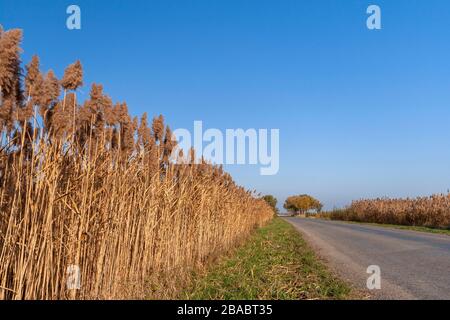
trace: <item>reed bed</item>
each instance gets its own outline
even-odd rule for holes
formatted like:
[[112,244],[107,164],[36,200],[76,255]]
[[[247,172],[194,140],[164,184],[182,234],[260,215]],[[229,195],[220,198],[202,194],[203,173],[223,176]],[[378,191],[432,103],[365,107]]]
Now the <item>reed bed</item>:
[[[166,285],[172,279],[184,279],[192,269],[204,265],[209,259],[234,247],[244,239],[256,228],[263,225],[273,217],[273,210],[253,193],[239,186],[221,168],[194,158],[193,149],[186,156],[178,149],[169,127],[165,125],[163,116],[156,117],[149,126],[146,114],[139,121],[130,117],[125,103],[113,104],[100,85],[92,85],[90,97],[81,106],[77,101],[76,91],[82,84],[82,68],[79,61],[68,67],[62,79],[58,80],[51,70],[43,76],[39,69],[39,59],[35,56],[23,74],[20,65],[21,30],[4,31],[0,30],[0,299],[107,299],[167,297],[172,289]],[[73,280],[74,270],[78,270],[79,289],[67,286]]]
[[412,226],[419,226],[446,229],[450,229],[450,194],[439,194],[426,197],[420,197],[412,199],[394,199],[382,198],[370,200],[362,200],[354,201],[348,208],[341,210],[337,210],[322,214],[322,217],[326,217],[331,219],[364,222],[388,224]]

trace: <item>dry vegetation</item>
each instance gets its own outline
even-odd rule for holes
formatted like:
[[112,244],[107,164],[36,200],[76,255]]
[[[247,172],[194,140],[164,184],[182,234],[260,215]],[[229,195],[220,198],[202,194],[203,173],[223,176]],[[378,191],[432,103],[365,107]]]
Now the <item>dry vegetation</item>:
[[388,224],[398,225],[415,226],[431,227],[435,228],[450,229],[450,194],[445,195],[441,194],[428,197],[421,197],[413,199],[390,199],[386,198],[370,200],[361,200],[355,201],[346,209],[321,214],[321,216],[337,220],[343,220],[364,222]]
[[[34,57],[24,73],[21,69],[20,54],[21,30],[4,31],[0,29],[0,294],[0,299],[74,299],[142,298],[146,295],[161,297],[168,288],[156,285],[157,291],[148,293],[150,275],[168,275],[173,278],[181,277],[194,267],[202,264],[210,257],[233,247],[256,227],[262,225],[273,217],[273,211],[263,200],[254,198],[254,194],[236,185],[228,174],[219,167],[205,163],[193,164],[193,151],[187,157],[180,152],[175,160],[171,156],[176,145],[169,127],[165,125],[163,117],[159,116],[148,126],[146,114],[139,120],[130,118],[126,103],[114,104],[104,93],[101,85],[93,85],[89,99],[78,105],[76,91],[82,84],[82,66],[78,61],[67,68],[62,80],[58,80],[52,70],[42,75],[39,69],[39,59]],[[66,290],[67,268],[71,265],[78,265],[81,270],[81,290]]]
[[224,257],[204,273],[199,273],[194,276],[191,286],[180,294],[180,298],[184,299],[255,300],[306,300],[329,299],[360,299],[362,295],[331,273],[304,240],[299,232],[290,224],[280,218],[275,218],[267,225],[257,230],[246,243]]

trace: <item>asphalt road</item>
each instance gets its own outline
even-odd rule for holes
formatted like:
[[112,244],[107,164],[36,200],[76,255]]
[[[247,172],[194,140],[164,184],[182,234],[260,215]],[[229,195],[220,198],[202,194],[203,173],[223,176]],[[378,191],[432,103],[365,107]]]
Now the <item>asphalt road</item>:
[[[283,218],[298,229],[319,255],[340,277],[348,281],[374,299],[450,299],[450,236],[357,224],[353,224],[342,222],[300,218]],[[367,268],[372,265],[380,266],[381,289],[368,290],[366,283],[371,274],[367,273]]]

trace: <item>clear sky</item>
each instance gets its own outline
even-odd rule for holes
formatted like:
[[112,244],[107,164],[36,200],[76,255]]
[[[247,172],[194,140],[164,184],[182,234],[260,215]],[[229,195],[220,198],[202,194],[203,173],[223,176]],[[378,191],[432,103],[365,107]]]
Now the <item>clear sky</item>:
[[[207,0],[79,1],[0,0],[0,22],[6,28],[24,28],[23,61],[28,62],[32,54],[39,54],[44,71],[52,67],[60,77],[65,67],[78,58],[83,62],[86,83],[80,94],[86,98],[91,82],[102,83],[114,101],[127,101],[132,113],[137,116],[146,111],[151,115],[164,114],[172,128],[192,128],[194,120],[202,120],[206,128],[280,128],[280,170],[276,176],[259,176],[259,166],[227,166],[228,170],[241,185],[278,196],[280,203],[290,194],[308,193],[322,200],[328,208],[345,205],[353,199],[364,197],[425,195],[447,191],[450,187],[450,0],[370,0]],[[366,28],[366,9],[370,3],[380,5],[382,12],[382,30],[372,32]],[[66,28],[66,7],[71,4],[80,5],[82,15],[82,30],[71,31]]]

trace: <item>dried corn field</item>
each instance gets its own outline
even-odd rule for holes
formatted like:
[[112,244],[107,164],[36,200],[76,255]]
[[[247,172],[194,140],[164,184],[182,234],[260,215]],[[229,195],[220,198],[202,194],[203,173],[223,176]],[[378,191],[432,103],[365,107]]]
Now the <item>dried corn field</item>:
[[362,200],[354,201],[349,207],[344,210],[337,210],[333,212],[325,213],[322,216],[338,220],[342,220],[377,223],[405,225],[410,226],[422,226],[438,228],[450,229],[450,194],[441,194],[439,195],[433,195],[429,197],[420,197],[413,199],[391,199],[385,198],[370,200]]
[[[52,70],[42,75],[36,55],[24,70],[21,69],[20,52],[21,30],[3,31],[0,27],[0,131],[0,299],[97,299],[163,297],[169,294],[170,286],[166,285],[171,278],[184,278],[192,268],[201,266],[212,257],[234,247],[255,229],[272,218],[273,210],[253,193],[236,185],[230,176],[219,167],[200,161],[194,164],[194,151],[186,155],[177,149],[170,128],[165,124],[162,116],[156,117],[149,125],[146,114],[140,119],[131,119],[125,103],[113,104],[100,85],[93,85],[89,98],[80,105],[77,99],[77,90],[82,84],[82,66],[78,61],[67,68],[62,79],[58,80]],[[67,288],[67,283],[73,267],[79,268],[80,286],[78,290]]]

